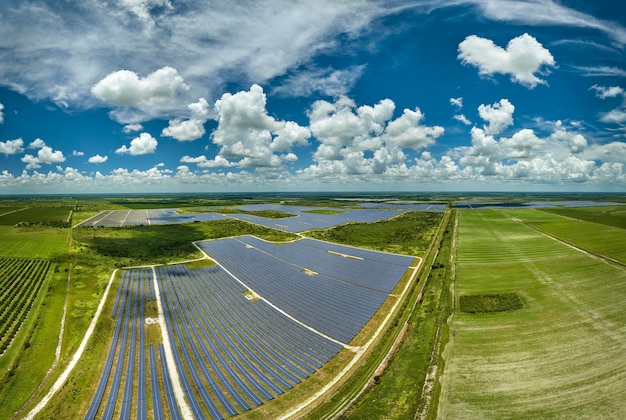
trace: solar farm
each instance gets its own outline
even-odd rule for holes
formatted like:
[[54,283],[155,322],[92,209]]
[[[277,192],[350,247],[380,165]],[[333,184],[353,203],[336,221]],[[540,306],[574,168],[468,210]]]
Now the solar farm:
[[626,219],[626,207],[610,197],[566,200],[473,195],[451,202],[422,202],[390,197],[378,200],[280,199],[263,202],[253,197],[233,200],[138,198],[78,202],[56,199],[31,207],[26,202],[6,203],[0,234],[0,328],[0,418],[168,419],[415,418],[621,418],[626,409],[624,349],[626,320],[621,309],[626,285],[626,250],[622,242]]
[[[148,418],[148,400],[155,419],[167,413],[173,418],[181,418],[188,411],[197,419],[234,416],[273,399],[307,378],[348,345],[384,302],[413,261],[413,257],[376,252],[305,239],[279,246],[250,236],[197,243],[199,247],[219,264],[190,270],[185,264],[123,271],[111,315],[116,319],[115,330],[102,376],[85,418],[109,418],[115,414],[123,418]],[[146,346],[144,304],[158,298],[162,309],[174,367],[169,366],[164,345]],[[188,408],[175,399],[170,374],[176,369]]]
[[247,211],[270,210],[283,211],[293,216],[279,219],[270,219],[249,214],[222,214],[217,210],[213,211],[204,209],[199,213],[180,214],[177,209],[112,210],[102,212],[76,225],[76,227],[117,227],[201,222],[214,220],[237,219],[288,232],[300,232],[316,228],[325,228],[351,222],[360,222],[364,223],[387,219],[407,211],[428,211],[441,212],[446,207],[442,205],[404,205],[382,206],[382,208],[366,204],[361,208],[343,210],[337,214],[330,214],[310,213],[320,208],[312,207],[264,204],[239,206],[241,210]]

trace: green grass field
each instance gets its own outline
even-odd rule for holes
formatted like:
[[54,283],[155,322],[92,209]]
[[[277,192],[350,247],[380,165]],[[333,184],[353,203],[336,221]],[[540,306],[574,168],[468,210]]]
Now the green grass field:
[[[539,210],[529,211],[506,210],[505,214],[515,217],[536,228],[589,251],[626,263],[626,230],[608,224],[578,220]],[[605,220],[598,211],[598,220]],[[607,221],[615,219],[607,216]]]
[[[623,301],[626,296],[626,271],[585,255],[495,211],[461,211],[459,226],[456,283],[457,310],[451,320],[449,342],[443,353],[446,366],[441,378],[442,388],[438,406],[438,417],[447,419],[486,418],[604,418],[618,416],[626,412],[626,313],[623,309]],[[467,314],[458,312],[458,296],[469,294],[496,294],[517,292],[524,300],[524,309],[491,314]],[[506,211],[519,219],[526,220],[541,212],[534,210]],[[576,231],[578,224],[572,224],[567,229]]]
[[5,226],[0,226],[0,256],[28,258],[54,258],[64,254],[67,241],[68,232],[66,229],[48,228],[17,228]]
[[576,208],[558,208],[544,209],[543,211],[564,216],[582,220],[616,227],[626,229],[626,206],[622,205],[620,206],[596,206]]

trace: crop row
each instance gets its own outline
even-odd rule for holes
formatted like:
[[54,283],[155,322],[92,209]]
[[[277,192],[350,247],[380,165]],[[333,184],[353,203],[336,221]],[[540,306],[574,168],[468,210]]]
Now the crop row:
[[26,318],[35,300],[50,267],[50,262],[46,260],[11,258],[0,258],[0,291],[1,295],[0,304],[0,354],[4,353],[19,330]]

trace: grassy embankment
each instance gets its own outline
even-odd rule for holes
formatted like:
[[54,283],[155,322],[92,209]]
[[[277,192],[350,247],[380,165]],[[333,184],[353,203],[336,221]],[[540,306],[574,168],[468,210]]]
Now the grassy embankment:
[[507,216],[531,223],[556,235],[566,235],[569,241],[582,243],[598,251],[621,247],[623,235],[614,236],[608,231],[604,231],[605,236],[593,233],[600,225],[563,218],[536,210],[513,210],[499,211],[461,211],[459,227],[455,290],[457,300],[466,295],[517,293],[525,302],[523,309],[497,313],[466,314],[456,310],[450,322],[450,340],[444,351],[445,367],[441,380],[442,387],[438,405],[438,418],[587,418],[614,417],[626,411],[626,359],[622,356],[626,343],[626,316],[622,304],[626,294],[626,270],[575,250]]
[[455,215],[444,221],[440,234],[426,259],[420,281],[409,298],[403,314],[399,315],[405,317],[399,325],[405,325],[405,330],[384,371],[377,373],[369,384],[369,389],[357,400],[346,414],[346,418],[362,419],[369,418],[413,418],[416,412],[421,409],[427,410],[432,392],[432,388],[424,386],[430,371],[438,362],[438,343],[445,334],[441,327],[451,312],[450,285],[453,273],[452,267]]

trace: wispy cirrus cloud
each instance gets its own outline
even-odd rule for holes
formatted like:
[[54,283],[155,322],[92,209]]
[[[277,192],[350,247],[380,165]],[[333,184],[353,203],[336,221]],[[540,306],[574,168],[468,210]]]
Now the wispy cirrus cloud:
[[[279,0],[238,3],[220,1],[208,3],[185,0],[173,2],[165,0],[120,0],[116,2],[86,2],[70,0],[61,5],[45,0],[37,0],[0,8],[3,16],[0,31],[0,78],[9,87],[36,99],[50,99],[62,106],[83,107],[97,106],[99,102],[90,94],[93,86],[95,97],[105,97],[114,105],[142,106],[149,103],[135,101],[121,92],[107,91],[105,82],[124,82],[131,87],[136,87],[156,70],[174,67],[189,86],[193,87],[193,96],[217,99],[227,83],[261,83],[289,72],[297,81],[300,71],[310,72],[305,64],[315,55],[338,47],[336,37],[340,34],[350,37],[375,29],[374,19],[389,13],[384,4],[367,1],[336,2],[329,0],[316,2]],[[342,84],[349,84],[354,71],[337,69],[338,73],[329,72],[326,76],[326,89],[339,89]],[[191,93],[179,103],[182,112],[192,99]]]

